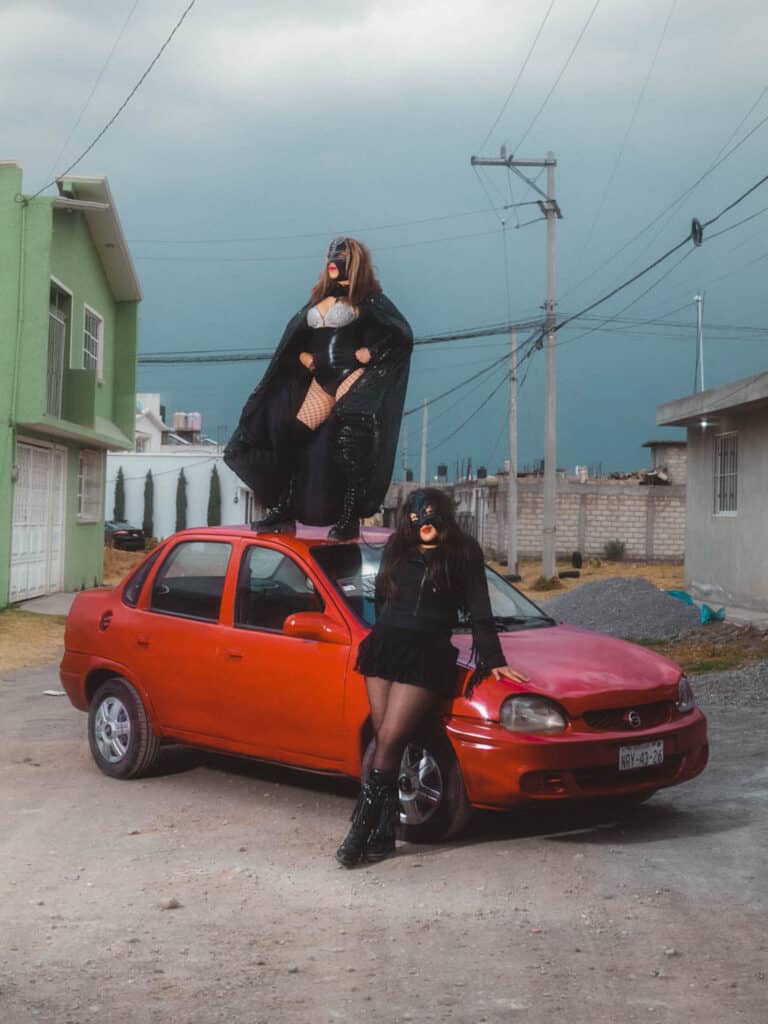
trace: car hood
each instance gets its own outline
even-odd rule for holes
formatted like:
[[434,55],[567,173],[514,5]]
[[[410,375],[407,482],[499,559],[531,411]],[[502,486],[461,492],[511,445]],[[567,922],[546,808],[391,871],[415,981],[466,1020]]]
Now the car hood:
[[[597,709],[676,698],[681,668],[669,659],[638,645],[567,624],[498,634],[508,665],[528,677],[528,684],[518,684],[510,680],[486,679],[474,692],[471,702],[461,699],[455,709],[457,713],[480,714],[487,718],[497,718],[501,702],[512,693],[533,692],[546,696],[562,704],[573,717],[588,709]],[[460,649],[460,662],[470,665],[471,635],[457,634],[452,641]]]

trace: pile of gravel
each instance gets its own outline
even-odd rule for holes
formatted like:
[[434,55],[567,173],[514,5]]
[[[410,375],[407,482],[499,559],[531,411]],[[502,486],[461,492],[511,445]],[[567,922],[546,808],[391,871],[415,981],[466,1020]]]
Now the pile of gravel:
[[596,630],[622,639],[643,640],[671,639],[688,633],[700,625],[700,613],[699,609],[667,594],[644,578],[616,578],[586,583],[569,592],[539,603],[544,610],[559,621]]

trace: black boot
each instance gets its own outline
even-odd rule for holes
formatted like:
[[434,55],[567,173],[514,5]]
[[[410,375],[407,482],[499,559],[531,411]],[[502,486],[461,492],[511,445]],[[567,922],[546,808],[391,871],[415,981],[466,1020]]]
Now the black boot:
[[345,490],[343,500],[342,513],[335,525],[329,530],[328,539],[340,541],[357,538],[360,534],[360,520],[357,514],[358,491],[354,486],[348,485]]
[[284,471],[289,473],[288,481],[276,504],[267,508],[265,516],[252,524],[252,528],[258,532],[272,531],[277,532],[288,532],[295,529],[295,511],[294,504],[296,475],[302,452],[313,435],[312,429],[298,419],[294,419],[284,430],[280,443]]
[[369,838],[372,831],[378,823],[389,777],[378,769],[373,769],[367,781],[362,785],[358,800],[352,815],[350,829],[336,853],[337,860],[345,867],[353,867],[364,859]]
[[283,493],[275,505],[268,508],[264,517],[252,523],[252,529],[258,532],[287,532],[295,528],[295,519],[293,509],[293,499],[294,481],[291,477]]
[[370,836],[366,845],[365,859],[370,862],[376,862],[394,854],[395,850],[396,829],[399,822],[400,807],[399,800],[399,789],[397,780],[390,776],[385,776],[382,771],[384,794],[378,821]]
[[374,417],[366,414],[350,414],[340,418],[336,440],[335,459],[344,479],[345,485],[341,515],[329,532],[328,538],[332,540],[351,540],[360,535],[360,512],[374,469],[378,444],[377,426]]

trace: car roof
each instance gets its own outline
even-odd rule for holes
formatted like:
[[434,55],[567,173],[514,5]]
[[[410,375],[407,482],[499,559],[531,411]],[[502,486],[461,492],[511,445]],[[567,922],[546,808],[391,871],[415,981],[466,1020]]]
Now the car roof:
[[362,543],[371,544],[384,544],[393,531],[382,527],[363,527],[360,537],[345,541],[329,540],[327,535],[330,528],[326,526],[320,527],[297,524],[295,532],[256,531],[245,525],[237,525],[191,528],[173,535],[174,538],[197,539],[215,539],[219,540],[238,538],[249,540],[266,540],[278,542],[292,548],[306,551],[311,547],[336,545],[341,543],[350,544]]

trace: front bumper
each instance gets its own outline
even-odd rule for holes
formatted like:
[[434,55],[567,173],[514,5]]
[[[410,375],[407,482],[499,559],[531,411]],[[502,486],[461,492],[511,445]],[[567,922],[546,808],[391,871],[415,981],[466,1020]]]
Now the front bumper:
[[[469,799],[474,806],[501,810],[524,801],[618,796],[649,791],[687,781],[702,772],[708,761],[707,725],[703,713],[696,709],[680,719],[655,728],[636,732],[585,733],[573,732],[550,736],[511,734],[497,724],[458,718],[447,722],[446,728],[459,760]],[[647,743],[655,740],[664,740],[664,759],[661,765],[627,771],[619,771],[619,747]]]

